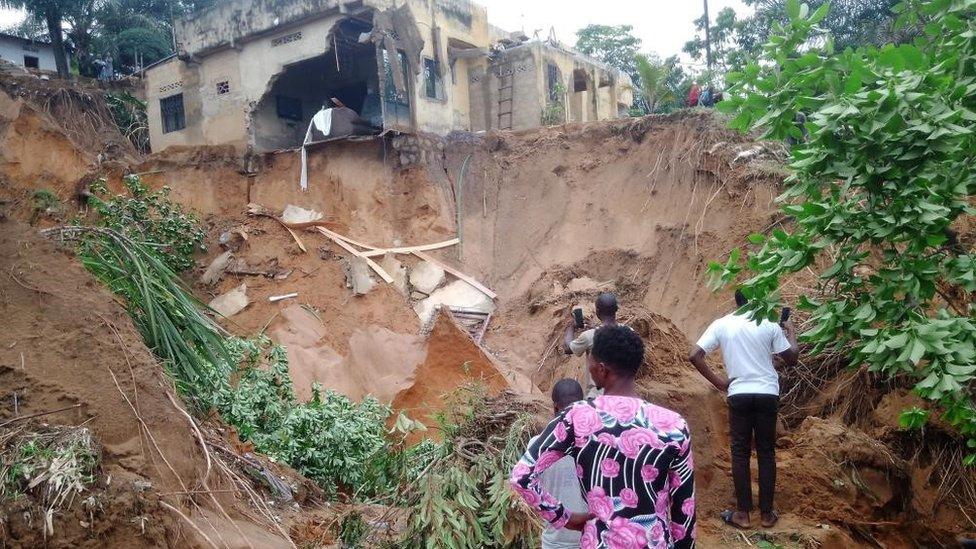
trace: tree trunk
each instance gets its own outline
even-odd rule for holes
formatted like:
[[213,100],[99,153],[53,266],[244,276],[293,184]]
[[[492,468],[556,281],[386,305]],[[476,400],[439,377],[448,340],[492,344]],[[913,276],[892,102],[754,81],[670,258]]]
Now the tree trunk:
[[[712,68],[712,57],[710,37],[710,22],[708,6],[708,0],[703,0],[704,8],[705,30],[706,60],[706,66],[708,71],[710,72]],[[711,75],[709,75],[709,79],[711,79]]]
[[45,18],[52,46],[55,59],[58,76],[63,79],[69,79],[69,68],[65,51],[63,38],[61,13],[56,8],[46,9]]

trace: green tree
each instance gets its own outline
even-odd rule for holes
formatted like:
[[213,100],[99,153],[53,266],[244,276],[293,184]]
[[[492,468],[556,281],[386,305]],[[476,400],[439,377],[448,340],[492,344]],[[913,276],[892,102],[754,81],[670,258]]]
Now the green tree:
[[75,7],[75,0],[0,0],[0,7],[10,9],[24,9],[28,15],[36,20],[45,22],[49,38],[53,47],[56,66],[59,77],[66,79],[69,75],[68,63],[64,43],[63,25],[65,12]]
[[[895,24],[896,14],[893,10],[900,0],[810,0],[807,7],[812,12],[829,3],[830,8],[824,19],[818,25],[823,32],[810,36],[810,40],[822,42],[829,35],[838,50],[865,45],[882,45],[888,43],[905,43],[919,35],[920,25],[906,25],[896,28]],[[755,10],[749,17],[741,18],[730,8],[725,8],[718,13],[713,24],[709,27],[715,70],[720,73],[741,69],[749,59],[756,57],[777,28],[788,23],[787,0],[743,0]],[[703,16],[695,21],[696,36],[685,44],[683,50],[697,61],[705,61],[704,20]]]
[[[814,10],[793,0],[785,5],[789,24],[764,45],[760,60],[727,77],[732,86],[720,108],[733,116],[732,126],[741,130],[761,129],[766,138],[795,140],[782,211],[792,218],[792,230],[774,230],[771,236],[753,235],[748,239],[755,247],[743,262],[737,249],[724,265],[714,264],[709,268],[721,283],[739,281],[750,302],[747,308],[756,317],[773,318],[780,301],[780,279],[806,268],[819,270],[819,293],[802,297],[799,306],[810,312],[810,328],[803,336],[816,354],[828,350],[846,353],[853,365],[864,365],[881,376],[912,381],[916,393],[941,408],[944,418],[968,439],[967,464],[976,462],[976,415],[972,395],[976,363],[976,252],[971,239],[961,238],[955,231],[975,216],[976,172],[972,159],[976,147],[976,4],[971,0],[909,1],[899,6],[901,25],[916,26],[924,22],[922,35],[912,44],[837,50],[818,33],[828,13],[826,4]],[[920,425],[917,410],[910,410],[905,425]],[[797,123],[797,112],[806,114],[806,138]]]
[[[714,24],[709,26],[709,35],[714,69],[723,74],[728,71],[742,66],[750,52],[747,48],[741,46],[744,39],[743,34],[746,30],[751,28],[747,21],[739,20],[735,12],[732,8],[727,7],[718,12]],[[703,16],[694,22],[698,35],[684,45],[683,51],[689,54],[695,61],[705,61],[705,49],[704,31],[706,22]]]
[[[905,42],[916,34],[911,27],[895,29],[896,14],[892,9],[902,0],[808,0],[808,4],[810,11],[815,11],[825,4],[830,5],[827,16],[817,25],[831,36],[838,50],[872,44],[877,45]],[[786,10],[787,0],[745,0],[746,4],[755,7],[755,12],[746,22],[746,26],[741,34],[741,44],[745,49],[757,52],[773,32],[776,24],[788,24],[789,18]]]
[[115,45],[120,63],[124,66],[134,67],[140,61],[146,64],[152,63],[172,53],[172,47],[168,37],[155,29],[147,28],[134,28],[125,30],[117,35]]
[[577,31],[577,40],[575,49],[627,74],[636,84],[637,76],[635,57],[639,52],[641,40],[633,34],[633,27],[629,25],[614,26],[591,24]]
[[664,106],[676,102],[676,90],[672,82],[672,72],[674,71],[676,59],[672,58],[663,61],[653,55],[638,54],[635,58],[636,71],[639,79],[635,83],[638,87],[646,112],[651,113],[656,112]]
[[63,16],[68,27],[66,35],[73,47],[74,58],[80,74],[87,75],[91,74],[90,70],[86,70],[91,66],[88,62],[91,57],[93,39],[98,25],[97,15],[103,4],[102,0],[76,0]]

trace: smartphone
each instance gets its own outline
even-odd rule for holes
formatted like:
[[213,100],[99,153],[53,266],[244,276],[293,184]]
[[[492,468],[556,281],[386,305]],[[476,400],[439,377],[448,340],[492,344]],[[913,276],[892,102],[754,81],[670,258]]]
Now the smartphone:
[[578,329],[582,329],[584,326],[584,321],[583,312],[581,308],[573,308],[573,315],[575,322],[575,324]]
[[791,313],[791,308],[789,307],[784,307],[781,312],[779,323],[782,324],[789,320]]

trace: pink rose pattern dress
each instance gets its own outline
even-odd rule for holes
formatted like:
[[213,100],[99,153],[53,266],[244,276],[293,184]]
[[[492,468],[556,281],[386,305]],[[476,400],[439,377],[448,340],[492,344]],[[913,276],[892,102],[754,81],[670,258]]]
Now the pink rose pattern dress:
[[564,527],[570,516],[561,503],[541,487],[538,477],[543,471],[568,454],[576,461],[580,485],[589,509],[596,517],[584,526],[580,549],[632,549],[649,548],[662,549],[694,547],[696,536],[693,461],[690,436],[686,422],[679,414],[635,398],[616,396],[601,396],[591,400],[577,402],[554,419],[528,449],[513,469],[510,480],[517,493],[544,519],[557,528]]

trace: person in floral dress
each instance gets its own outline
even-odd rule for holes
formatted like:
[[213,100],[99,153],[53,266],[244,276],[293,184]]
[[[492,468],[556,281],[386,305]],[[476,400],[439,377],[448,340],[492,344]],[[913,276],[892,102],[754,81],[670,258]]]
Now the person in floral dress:
[[[677,413],[642,400],[635,392],[635,378],[644,356],[644,343],[635,332],[623,326],[605,326],[596,331],[592,350],[587,359],[590,373],[597,386],[604,389],[603,395],[590,400],[579,401],[558,415],[530,445],[511,473],[511,482],[514,489],[541,517],[555,527],[582,530],[581,549],[694,548],[696,533],[693,460],[690,434],[685,420]],[[589,513],[571,513],[555,498],[540,486],[539,475],[565,456],[574,458],[581,488]]]

